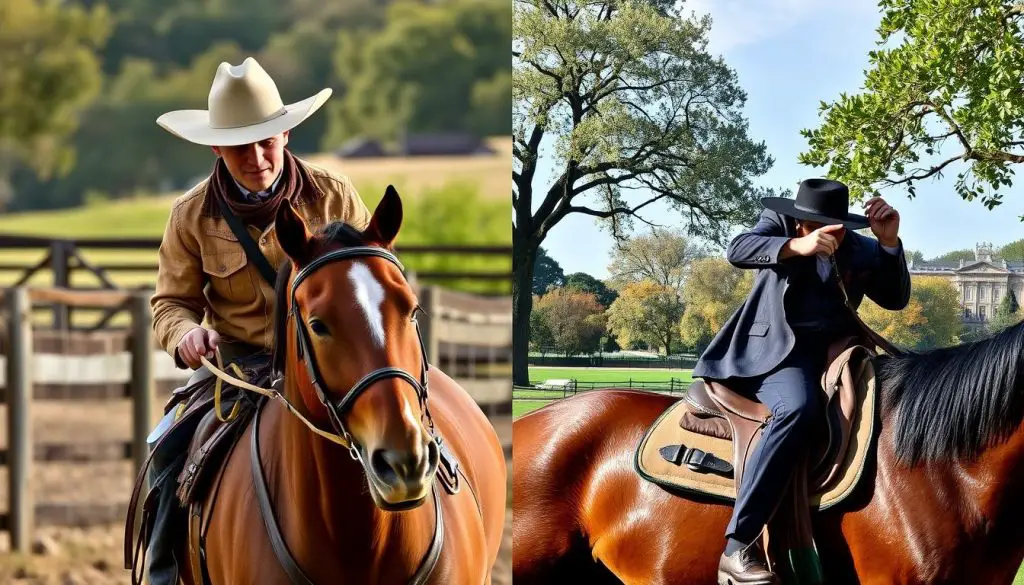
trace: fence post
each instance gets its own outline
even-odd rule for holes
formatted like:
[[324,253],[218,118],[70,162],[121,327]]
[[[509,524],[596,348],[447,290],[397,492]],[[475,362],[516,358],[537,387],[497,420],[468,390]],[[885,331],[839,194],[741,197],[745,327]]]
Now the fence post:
[[[51,267],[53,274],[55,288],[70,288],[69,243],[63,240],[54,240],[50,245],[51,250],[50,255]],[[52,308],[53,314],[53,329],[60,331],[67,330],[70,326],[70,308],[62,303],[54,303]]]
[[[146,292],[134,294],[131,300],[131,390],[133,409],[133,435],[132,452],[134,471],[137,478],[148,455],[148,445],[146,441],[152,425],[152,409],[155,385],[152,361],[153,349],[152,316],[150,305],[150,294]],[[145,480],[143,494],[148,488],[148,480]]]
[[9,341],[6,354],[6,399],[8,411],[8,480],[9,510],[8,514],[11,550],[28,554],[31,548],[34,525],[34,503],[30,486],[33,458],[31,443],[32,357],[33,352],[32,309],[30,297],[26,288],[18,287],[8,290],[7,299],[9,322]]

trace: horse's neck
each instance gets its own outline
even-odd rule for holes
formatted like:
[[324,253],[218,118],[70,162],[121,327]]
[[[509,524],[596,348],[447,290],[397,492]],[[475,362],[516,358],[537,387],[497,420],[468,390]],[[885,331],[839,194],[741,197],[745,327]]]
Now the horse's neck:
[[1024,490],[1024,426],[1005,441],[986,450],[974,461],[922,464],[910,469],[897,462],[889,432],[880,446],[879,474],[873,499],[875,504],[874,523],[901,534],[900,541],[908,543],[930,543],[933,555],[924,555],[916,559],[928,566],[920,567],[925,573],[936,569],[931,565],[936,557],[943,559],[941,564],[953,574],[971,574],[980,562],[985,564],[985,571],[1004,569],[1014,574],[1024,558],[1024,532],[1019,529],[1024,520],[1024,507],[1019,504],[1019,496]]
[[276,494],[291,494],[277,506],[282,516],[282,531],[289,523],[291,529],[285,532],[286,539],[296,535],[306,540],[305,544],[288,542],[299,559],[304,545],[315,554],[330,554],[330,560],[318,559],[317,563],[334,562],[336,569],[368,571],[372,582],[384,578],[391,570],[403,575],[408,565],[415,567],[426,546],[423,541],[432,535],[433,518],[429,504],[400,514],[385,512],[376,506],[367,492],[366,477],[361,465],[353,459],[347,449],[315,434],[298,419],[282,408],[275,419],[280,447],[267,455],[278,459],[268,466],[268,482]]

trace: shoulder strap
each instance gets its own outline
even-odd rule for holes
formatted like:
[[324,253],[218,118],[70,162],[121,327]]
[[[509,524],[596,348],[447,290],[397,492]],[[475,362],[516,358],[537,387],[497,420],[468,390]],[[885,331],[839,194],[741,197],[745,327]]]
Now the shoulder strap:
[[244,250],[249,261],[254,262],[263,277],[271,286],[275,286],[276,280],[276,272],[270,264],[239,219],[221,199],[217,198],[217,202],[224,216],[232,231],[238,239]]

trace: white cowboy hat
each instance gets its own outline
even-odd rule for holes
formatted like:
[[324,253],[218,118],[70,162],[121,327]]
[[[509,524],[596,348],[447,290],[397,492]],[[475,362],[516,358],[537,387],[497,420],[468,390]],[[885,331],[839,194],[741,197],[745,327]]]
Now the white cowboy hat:
[[193,143],[210,146],[232,146],[258,142],[296,127],[323,105],[333,92],[330,88],[323,89],[315,95],[293,104],[285,105],[274,81],[255,59],[248,57],[237,67],[223,61],[218,68],[210,90],[208,101],[209,110],[179,110],[162,114],[156,123],[173,134]]

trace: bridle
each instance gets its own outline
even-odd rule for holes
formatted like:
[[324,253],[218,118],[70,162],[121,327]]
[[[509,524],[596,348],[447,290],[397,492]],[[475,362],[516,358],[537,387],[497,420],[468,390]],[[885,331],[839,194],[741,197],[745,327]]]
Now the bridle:
[[[395,255],[382,248],[360,246],[334,250],[317,258],[299,270],[292,282],[288,298],[290,307],[288,317],[295,320],[298,356],[306,363],[308,375],[320,401],[325,407],[336,435],[322,430],[307,419],[276,389],[283,378],[284,353],[279,343],[273,358],[274,390],[263,389],[233,377],[205,361],[218,378],[216,394],[219,395],[220,380],[226,380],[236,385],[282,401],[286,407],[316,433],[348,448],[352,457],[364,465],[356,442],[343,423],[343,418],[358,397],[378,381],[393,378],[404,380],[416,389],[421,409],[421,419],[426,416],[432,439],[438,445],[441,460],[436,477],[450,494],[457,493],[461,471],[437,435],[427,405],[427,375],[429,367],[419,324],[414,317],[422,359],[420,379],[397,367],[378,368],[363,376],[339,400],[331,400],[325,391],[326,385],[316,361],[309,334],[295,299],[297,289],[309,275],[329,263],[360,257],[378,257],[391,261],[405,275],[404,267]],[[258,505],[276,557],[291,582],[296,585],[314,585],[289,552],[277,521],[260,458],[259,434],[260,407],[257,405],[251,436],[251,466]],[[444,543],[444,520],[439,489],[433,489],[434,515],[434,530],[430,545],[409,582],[413,585],[425,585],[438,562]],[[479,500],[474,496],[479,512]],[[217,417],[221,413],[217,405]]]
[[[326,385],[319,368],[313,351],[309,331],[295,298],[299,286],[313,273],[327,264],[354,258],[379,257],[397,266],[405,278],[405,268],[394,254],[382,248],[366,246],[359,246],[334,250],[321,255],[299,270],[292,282],[289,293],[289,318],[294,319],[297,333],[297,347],[299,359],[305,362],[308,375],[320,401],[326,409],[333,428],[347,444],[354,459],[361,460],[358,446],[343,422],[345,416],[359,396],[365,392],[376,382],[390,378],[398,378],[410,384],[416,390],[421,410],[421,418],[426,417],[431,434],[434,435],[434,424],[428,408],[428,386],[427,373],[429,367],[424,343],[418,320],[414,318],[422,359],[419,379],[403,369],[389,366],[373,370],[356,382],[340,399],[332,400],[325,391]],[[278,379],[284,373],[276,370],[273,375]],[[283,360],[275,359],[275,370]]]

